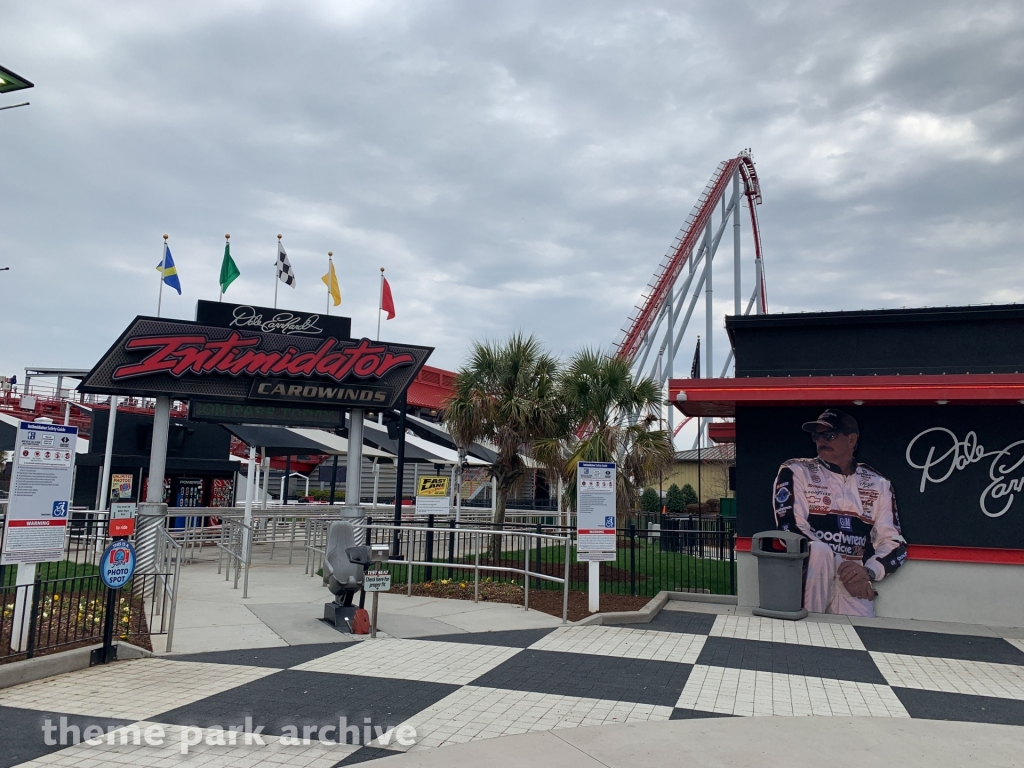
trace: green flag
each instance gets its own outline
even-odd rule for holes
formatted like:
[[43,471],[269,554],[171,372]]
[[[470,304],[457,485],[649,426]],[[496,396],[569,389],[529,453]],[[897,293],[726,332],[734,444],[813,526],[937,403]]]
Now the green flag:
[[224,294],[231,283],[240,276],[240,272],[230,254],[230,244],[226,242],[219,280],[221,293]]

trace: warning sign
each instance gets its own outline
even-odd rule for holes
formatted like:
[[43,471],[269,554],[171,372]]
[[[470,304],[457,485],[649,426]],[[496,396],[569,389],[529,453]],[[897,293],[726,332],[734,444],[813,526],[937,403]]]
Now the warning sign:
[[450,515],[450,477],[444,476],[421,476],[417,479],[415,503],[415,511],[417,515]]
[[20,422],[15,446],[8,512],[5,521],[5,533],[0,561],[4,564],[49,562],[61,560],[69,512],[77,432],[76,427],[33,422]]

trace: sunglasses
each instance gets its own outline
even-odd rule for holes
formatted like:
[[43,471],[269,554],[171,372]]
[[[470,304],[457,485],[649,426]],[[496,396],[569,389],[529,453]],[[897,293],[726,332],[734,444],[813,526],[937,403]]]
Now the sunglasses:
[[813,442],[833,442],[841,433],[835,429],[830,431],[822,431],[811,433],[811,438]]

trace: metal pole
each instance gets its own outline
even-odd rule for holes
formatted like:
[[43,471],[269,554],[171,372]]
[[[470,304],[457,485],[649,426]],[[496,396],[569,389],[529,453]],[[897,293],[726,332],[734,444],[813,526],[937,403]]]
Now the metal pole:
[[707,223],[706,233],[708,244],[708,251],[705,266],[706,330],[705,348],[706,356],[706,371],[708,376],[713,375],[713,335],[714,320],[712,280],[713,274],[712,232],[710,216]]
[[566,530],[566,539],[564,563],[563,603],[563,608],[562,623],[566,625],[567,621],[568,595],[570,572],[571,546],[571,532]]
[[262,493],[262,501],[261,506],[263,510],[267,510],[268,502],[270,475],[270,458],[266,451],[266,446],[262,451],[263,480]]
[[[675,330],[675,324],[676,316],[674,311],[673,288],[670,288],[667,301],[667,316],[668,326],[666,334],[667,346],[669,350],[673,350],[673,338]],[[673,364],[674,355],[670,354],[666,362],[665,372],[668,379],[672,378],[674,373]],[[674,414],[675,408],[669,408],[668,419],[669,435],[674,434]],[[659,379],[658,384],[662,383]]]
[[[404,461],[407,399],[407,395],[403,393],[399,407],[399,431],[396,464],[396,483],[394,517],[393,523],[395,527],[393,533],[391,559],[398,559],[400,555],[400,530],[402,514],[402,498],[404,482]],[[411,593],[411,564],[409,568],[410,576],[410,595]],[[412,560],[411,553],[409,559]]]
[[101,481],[100,498],[97,505],[99,512],[108,509],[110,476],[111,468],[113,442],[114,440],[118,397],[111,396],[110,401],[104,458]]
[[147,502],[160,504],[163,500],[163,485],[165,473],[170,412],[170,398],[166,396],[157,396],[155,402],[154,417],[147,496]]
[[346,488],[345,506],[351,508],[358,508],[360,504],[361,474],[364,410],[356,408],[350,410],[349,422]]
[[287,505],[291,470],[291,457],[290,455],[286,457],[285,475],[282,482],[281,491],[281,501],[282,505]]
[[524,539],[524,610],[529,611],[529,581],[530,573],[529,564],[532,547],[532,536],[527,535]]
[[479,534],[474,533],[473,536],[475,554],[474,563],[474,603],[479,602],[479,571],[480,549],[480,541]]
[[154,415],[146,502],[139,505],[135,539],[137,555],[137,568],[140,573],[151,573],[155,564],[156,542],[159,529],[164,527],[167,514],[167,505],[163,502],[167,447],[171,402],[168,396],[158,396],[155,401]]
[[158,304],[157,315],[158,319],[160,316],[162,300],[162,289],[164,282],[164,272],[166,268],[166,259],[168,247],[167,243],[168,235],[163,235],[164,243],[163,253],[160,271],[160,277],[158,293]]
[[247,597],[247,585],[248,567],[252,542],[252,504],[254,492],[256,448],[251,445],[249,451],[249,462],[247,470],[245,503],[243,525],[243,550],[246,563],[246,584],[243,597]]
[[376,638],[377,634],[378,601],[379,597],[379,592],[375,591],[373,593],[371,613],[371,627],[370,638]]
[[734,249],[734,312],[738,317],[741,313],[742,298],[741,293],[741,235],[739,211],[740,207],[739,172],[738,167],[733,176],[733,198],[734,202],[733,209]]
[[330,491],[329,504],[333,506],[335,502],[338,461],[338,456],[336,453],[333,458],[332,467],[332,475],[330,485]]
[[380,467],[378,457],[374,457],[373,462],[373,484],[372,505],[375,511],[378,504],[379,474]]

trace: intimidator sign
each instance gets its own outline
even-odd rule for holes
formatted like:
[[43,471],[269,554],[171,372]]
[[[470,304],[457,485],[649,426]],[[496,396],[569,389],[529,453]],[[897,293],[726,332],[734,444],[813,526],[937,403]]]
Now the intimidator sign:
[[80,385],[81,391],[104,394],[154,395],[234,401],[291,403],[382,408],[393,407],[429,357],[431,348],[360,339],[255,332],[178,320],[165,320],[141,316],[136,318]]

